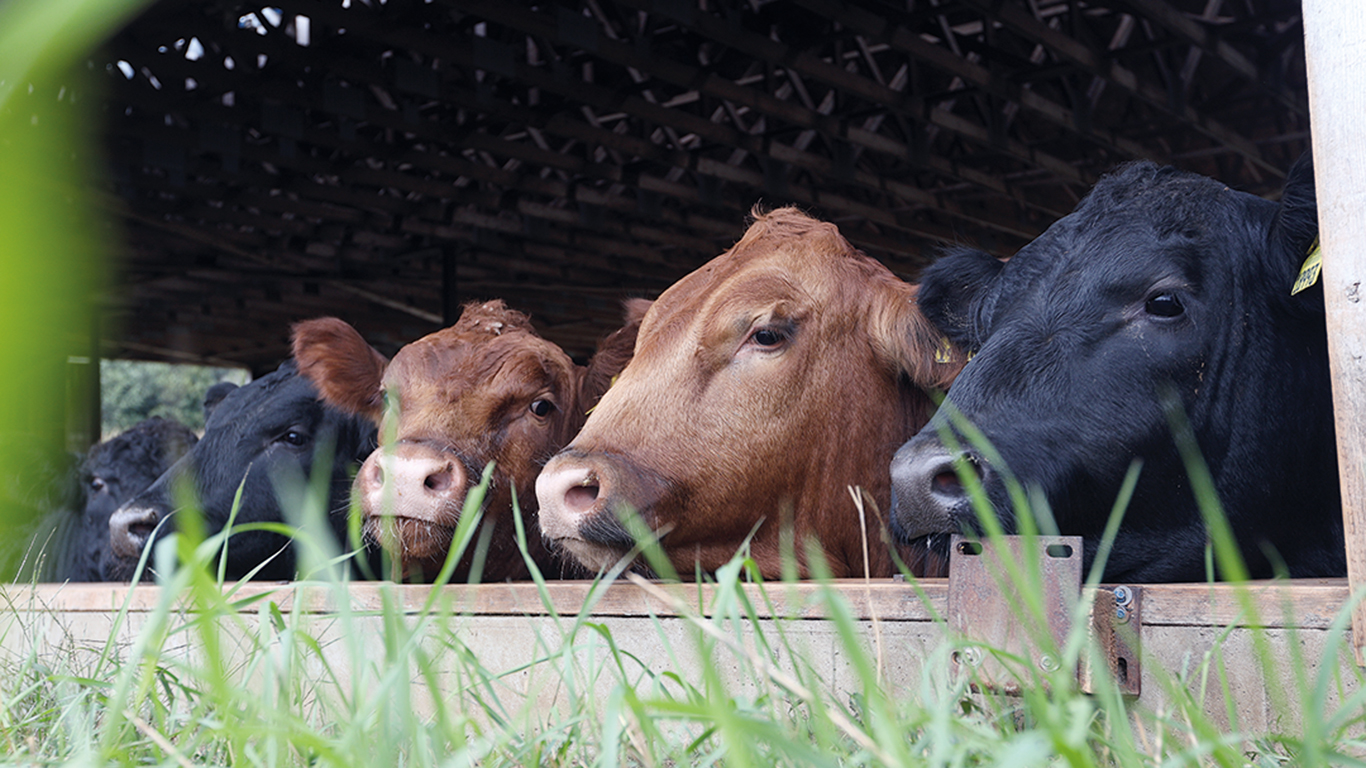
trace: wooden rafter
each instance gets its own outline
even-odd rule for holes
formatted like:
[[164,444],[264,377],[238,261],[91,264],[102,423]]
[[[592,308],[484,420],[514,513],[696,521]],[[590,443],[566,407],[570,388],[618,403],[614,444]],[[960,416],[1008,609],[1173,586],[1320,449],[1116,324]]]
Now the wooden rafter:
[[112,173],[100,199],[128,235],[120,288],[110,292],[107,348],[125,355],[241,362],[261,371],[283,354],[289,323],[314,313],[340,314],[391,347],[434,328],[459,301],[499,296],[530,313],[548,334],[581,357],[618,320],[621,297],[654,294],[735,242],[752,205],[797,204],[837,223],[850,240],[910,279],[945,244],[970,244],[1006,257],[1066,212],[1101,173],[1134,157],[1174,163],[1268,194],[1307,139],[1302,61],[1292,35],[1300,23],[1296,7],[1279,2],[1256,8],[1223,0],[567,0],[552,5],[448,0],[420,4],[284,0],[264,5],[223,0],[209,6],[163,2],[118,36],[94,63],[108,73],[106,143]]

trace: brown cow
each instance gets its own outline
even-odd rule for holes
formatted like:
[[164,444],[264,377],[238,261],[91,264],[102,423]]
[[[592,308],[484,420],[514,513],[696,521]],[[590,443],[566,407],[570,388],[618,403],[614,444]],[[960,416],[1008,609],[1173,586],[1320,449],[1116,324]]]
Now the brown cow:
[[[915,288],[851,246],[832,224],[819,222],[790,207],[761,215],[734,247],[662,293],[642,321],[635,356],[569,446],[549,462],[537,483],[543,534],[592,569],[615,564],[633,542],[619,516],[632,509],[662,537],[661,545],[680,574],[715,569],[727,561],[751,532],[750,552],[767,578],[781,575],[781,529],[787,527],[795,537],[800,573],[807,575],[802,543],[817,539],[835,576],[864,574],[864,541],[848,485],[866,489],[882,512],[889,509],[889,462],[896,449],[928,420],[934,407],[928,391],[946,387],[961,366],[936,361],[941,337],[918,311]],[[882,577],[895,572],[882,514],[867,506],[869,571]],[[922,568],[923,552],[902,551],[907,562]]]
[[[493,301],[467,305],[456,324],[405,346],[387,363],[351,326],[335,318],[314,319],[294,326],[293,352],[302,372],[316,384],[324,400],[343,410],[372,419],[379,426],[380,446],[362,466],[353,486],[363,514],[365,539],[386,546],[409,578],[432,579],[444,564],[468,489],[477,484],[487,462],[497,464],[485,504],[483,527],[492,526],[483,577],[487,581],[525,578],[530,574],[516,546],[513,506],[514,489],[526,522],[530,553],[541,569],[556,569],[537,531],[534,480],[544,462],[570,439],[584,421],[586,413],[630,357],[640,317],[649,302],[628,304],[628,325],[605,339],[588,367],[577,366],[560,347],[538,336],[525,315]],[[453,578],[467,579],[471,562],[468,554]]]

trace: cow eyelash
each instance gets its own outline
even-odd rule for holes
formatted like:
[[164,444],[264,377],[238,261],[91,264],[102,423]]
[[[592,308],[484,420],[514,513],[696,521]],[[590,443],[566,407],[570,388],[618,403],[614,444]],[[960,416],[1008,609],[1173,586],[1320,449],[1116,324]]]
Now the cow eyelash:
[[787,334],[782,330],[770,327],[761,327],[754,330],[749,337],[749,341],[762,348],[769,349],[775,348],[779,346],[787,340]]
[[285,443],[291,446],[300,447],[307,444],[309,440],[309,435],[306,430],[299,428],[290,428],[281,433],[275,442]]
[[1184,304],[1178,295],[1170,291],[1164,291],[1150,296],[1145,300],[1144,310],[1148,314],[1159,318],[1170,319],[1178,317],[1185,312]]

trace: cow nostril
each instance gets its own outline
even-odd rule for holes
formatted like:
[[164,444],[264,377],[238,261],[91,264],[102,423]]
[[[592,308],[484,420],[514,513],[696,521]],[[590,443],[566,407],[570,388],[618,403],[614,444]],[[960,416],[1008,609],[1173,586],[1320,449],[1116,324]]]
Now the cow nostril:
[[956,496],[962,495],[963,489],[961,481],[958,475],[955,471],[949,470],[947,471],[942,471],[934,475],[932,479],[932,487],[934,492],[945,495]]
[[983,482],[986,475],[985,467],[981,459],[976,455],[969,453],[941,465],[931,477],[931,489],[934,493],[956,498],[964,496],[965,492],[963,481],[964,474],[969,474],[979,482]]
[[424,481],[424,486],[429,490],[435,492],[444,492],[450,489],[454,484],[454,479],[453,466],[449,463],[438,470],[429,474]]
[[365,489],[377,489],[383,486],[385,475],[383,467],[383,461],[372,455],[362,465],[356,477],[357,487]]
[[137,557],[148,543],[162,516],[151,510],[139,509],[130,511],[120,510],[112,514],[110,520],[110,547],[118,557]]
[[564,500],[566,505],[571,512],[577,514],[582,514],[591,510],[596,503],[600,493],[600,487],[595,484],[592,485],[573,485],[566,490]]
[[153,532],[155,526],[147,522],[137,522],[129,525],[127,530],[129,539],[135,543],[140,548],[144,545]]

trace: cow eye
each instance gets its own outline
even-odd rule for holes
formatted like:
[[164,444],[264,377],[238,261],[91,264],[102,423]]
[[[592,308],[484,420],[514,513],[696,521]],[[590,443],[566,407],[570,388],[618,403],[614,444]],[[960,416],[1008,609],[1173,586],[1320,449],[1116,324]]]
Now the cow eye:
[[281,435],[278,441],[297,447],[307,444],[308,440],[308,434],[304,431],[300,429],[290,429]]
[[1148,314],[1166,318],[1176,317],[1184,313],[1184,306],[1175,294],[1161,293],[1148,298],[1145,304],[1145,310]]
[[554,404],[550,401],[545,399],[539,399],[532,402],[529,407],[530,411],[537,417],[547,417],[555,408]]
[[774,329],[768,328],[761,328],[754,331],[750,338],[758,346],[769,348],[775,347],[782,343],[784,339],[783,335]]
[[97,477],[92,477],[89,483],[91,490],[95,492],[99,492],[104,491],[107,487],[107,483],[103,478]]

